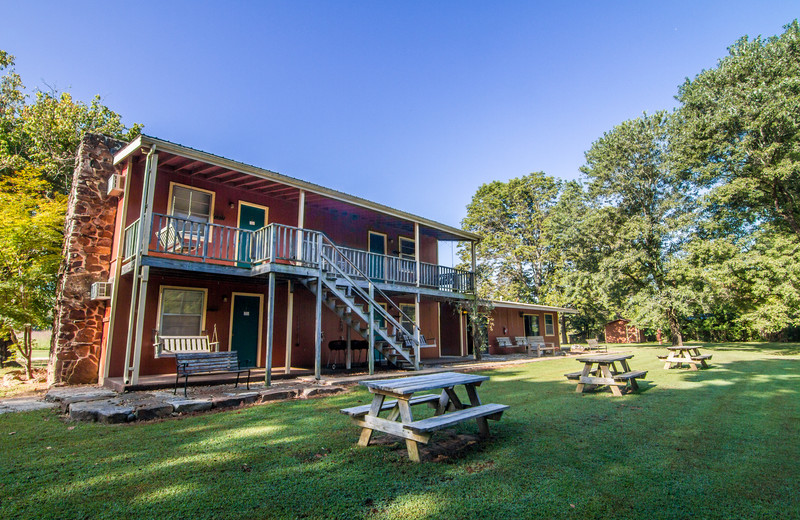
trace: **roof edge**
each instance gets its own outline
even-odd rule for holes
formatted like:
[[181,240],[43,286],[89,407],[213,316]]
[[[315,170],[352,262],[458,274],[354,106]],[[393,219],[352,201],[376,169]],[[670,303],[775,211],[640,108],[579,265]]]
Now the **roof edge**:
[[439,231],[450,234],[466,241],[479,241],[480,237],[476,234],[425,218],[372,201],[309,182],[198,150],[143,134],[141,134],[114,156],[114,165],[124,160],[140,148],[155,145],[160,150],[215,165],[283,183],[303,190],[368,209],[414,222]]
[[535,310],[559,312],[566,314],[578,314],[579,310],[568,308],[525,303],[521,302],[511,302],[500,300],[490,300],[494,307],[527,310]]

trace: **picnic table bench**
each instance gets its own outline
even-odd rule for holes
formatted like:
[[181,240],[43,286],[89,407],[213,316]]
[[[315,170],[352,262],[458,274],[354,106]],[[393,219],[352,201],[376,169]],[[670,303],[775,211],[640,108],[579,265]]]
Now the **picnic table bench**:
[[681,368],[684,364],[688,365],[691,370],[698,370],[698,364],[703,368],[708,368],[707,360],[713,357],[709,354],[701,354],[699,346],[679,345],[681,346],[667,346],[668,354],[665,358],[665,363],[664,368],[668,369],[674,366]]
[[[578,380],[576,392],[580,393],[598,388],[606,385],[610,387],[613,395],[620,396],[626,391],[639,389],[637,379],[645,377],[648,372],[640,370],[636,371],[629,367],[627,360],[633,357],[633,354],[600,354],[577,358],[578,361],[584,363],[583,371],[564,374],[568,380]],[[621,368],[616,368],[618,362]]]
[[[499,404],[482,404],[475,389],[490,377],[475,375],[446,372],[394,379],[366,381],[361,382],[373,395],[373,403],[340,410],[344,414],[349,415],[355,424],[362,428],[358,444],[362,446],[368,446],[374,430],[400,437],[405,439],[409,457],[412,461],[420,462],[419,443],[428,443],[433,432],[472,419],[477,419],[480,434],[484,437],[489,435],[487,419],[499,420],[508,406]],[[427,403],[436,410],[433,417],[415,421],[410,407]],[[470,403],[462,403],[455,391],[455,387],[461,385],[465,387]],[[425,394],[414,396],[416,392],[442,390],[441,394]],[[389,414],[385,418],[379,417],[379,413],[388,410]],[[395,398],[387,401],[386,396]]]
[[247,373],[247,389],[249,389],[250,368],[240,369],[237,350],[227,352],[180,352],[175,354],[176,364],[177,370],[174,394],[176,394],[180,377],[184,377],[184,395],[187,395],[188,380],[189,376],[196,375],[203,375],[233,373],[237,374],[235,387],[238,387],[239,378],[241,374]]

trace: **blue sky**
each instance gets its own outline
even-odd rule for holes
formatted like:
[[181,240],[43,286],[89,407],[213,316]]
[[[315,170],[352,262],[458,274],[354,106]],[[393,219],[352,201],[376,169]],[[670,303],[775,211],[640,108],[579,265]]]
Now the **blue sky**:
[[29,89],[55,87],[87,102],[97,93],[129,123],[143,123],[147,134],[344,191],[459,227],[467,203],[481,184],[541,171],[565,179],[578,178],[585,152],[596,139],[622,121],[674,105],[678,84],[715,64],[739,36],[775,35],[800,12],[798,1],[705,1],[647,2],[375,1],[65,2],[0,0],[0,48],[16,55],[17,69]]

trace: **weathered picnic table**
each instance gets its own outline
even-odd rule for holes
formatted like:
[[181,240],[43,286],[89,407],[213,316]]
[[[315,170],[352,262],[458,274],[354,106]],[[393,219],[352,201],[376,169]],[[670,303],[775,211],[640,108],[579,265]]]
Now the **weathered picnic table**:
[[[489,436],[487,419],[499,420],[508,406],[497,404],[482,404],[476,389],[490,377],[477,375],[446,372],[393,379],[365,381],[361,382],[374,396],[371,404],[344,409],[340,411],[350,416],[354,423],[362,428],[358,444],[366,447],[369,443],[374,430],[405,438],[409,456],[412,461],[419,462],[420,458],[418,443],[428,443],[434,431],[471,419],[476,419],[481,437]],[[434,416],[414,421],[411,406],[426,404],[436,409]],[[470,404],[463,403],[456,393],[455,387],[464,385]],[[442,390],[440,394],[427,393],[420,395],[415,394],[431,390]],[[383,418],[378,416],[381,411],[389,411],[388,417]],[[395,399],[387,401],[387,396]]]
[[687,364],[691,370],[698,370],[698,364],[704,368],[708,368],[707,359],[711,359],[713,355],[707,354],[702,354],[698,346],[682,345],[680,346],[668,346],[668,355],[665,360],[664,369],[672,368],[675,364],[679,369],[683,364]]
[[[621,354],[601,354],[575,358],[580,362],[585,363],[582,371],[566,374],[567,379],[578,380],[577,393],[592,390],[605,385],[610,386],[612,393],[620,397],[625,389],[639,390],[637,379],[645,377],[648,371],[633,371],[629,366],[627,360],[633,357],[633,354]],[[617,362],[620,365],[618,369]]]

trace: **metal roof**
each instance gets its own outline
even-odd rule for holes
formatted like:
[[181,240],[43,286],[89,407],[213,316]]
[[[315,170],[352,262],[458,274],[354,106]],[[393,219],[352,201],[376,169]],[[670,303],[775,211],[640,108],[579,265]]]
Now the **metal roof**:
[[118,152],[114,157],[115,165],[143,148],[148,148],[154,145],[159,150],[247,174],[279,182],[300,189],[398,218],[411,221],[439,232],[438,240],[454,240],[477,241],[481,238],[476,234],[406,212],[372,201],[312,183],[205,152],[168,141],[142,134]]
[[554,312],[559,312],[567,314],[578,314],[579,312],[575,309],[541,305],[518,302],[511,302],[499,300],[492,300],[491,302],[494,307],[499,308],[508,308],[524,310],[549,311]]

